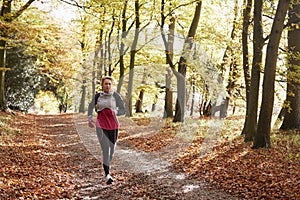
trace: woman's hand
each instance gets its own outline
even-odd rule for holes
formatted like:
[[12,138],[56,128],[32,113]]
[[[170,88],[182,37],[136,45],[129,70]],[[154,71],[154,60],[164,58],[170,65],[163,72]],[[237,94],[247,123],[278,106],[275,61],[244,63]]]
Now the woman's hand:
[[94,128],[95,124],[94,126],[95,122],[91,119],[88,120],[88,125],[90,128]]

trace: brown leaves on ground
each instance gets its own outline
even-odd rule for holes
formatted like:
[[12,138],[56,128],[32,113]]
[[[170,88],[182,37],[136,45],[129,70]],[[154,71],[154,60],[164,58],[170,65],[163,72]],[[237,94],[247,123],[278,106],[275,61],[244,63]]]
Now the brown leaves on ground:
[[[72,189],[74,186],[69,173],[66,169],[69,169],[68,155],[64,153],[63,148],[56,145],[49,137],[38,134],[40,130],[40,125],[43,126],[43,124],[37,124],[38,119],[32,116],[19,114],[16,116],[11,116],[7,115],[8,120],[4,120],[6,123],[11,124],[11,128],[21,130],[17,135],[12,135],[5,137],[3,129],[1,130],[0,145],[0,154],[1,158],[0,163],[0,199],[37,198],[70,198]],[[48,134],[55,134],[54,132]],[[56,152],[58,148],[60,151]]]
[[[126,130],[126,126],[121,126],[123,130],[122,135],[121,133],[119,139],[123,140],[127,142],[136,148],[143,151],[147,152],[151,152],[159,150],[164,147],[170,144],[173,140],[178,129],[178,127],[176,126],[172,126],[172,123],[170,119],[167,119],[161,123],[164,123],[157,131],[151,134],[146,134],[140,135],[137,137],[130,137],[130,134],[127,133],[132,131]],[[150,124],[151,120],[150,118],[132,118],[132,121],[138,126],[133,126],[136,132],[140,127],[142,132],[148,133],[147,128],[146,130],[141,128],[141,127],[147,127],[151,129],[152,128]],[[130,126],[131,130],[132,126]]]
[[[180,172],[187,173],[191,178],[208,181],[218,187],[223,189],[231,194],[248,199],[300,199],[300,138],[299,133],[290,134],[284,133],[277,133],[272,136],[273,142],[273,147],[268,149],[263,148],[259,149],[251,149],[251,144],[242,142],[244,137],[240,136],[242,123],[238,124],[239,118],[230,118],[231,121],[237,120],[236,126],[232,126],[231,131],[235,132],[236,136],[233,140],[229,140],[227,136],[217,143],[208,154],[202,155],[201,152],[203,147],[202,143],[205,138],[201,137],[195,137],[193,143],[173,161],[172,168]],[[137,148],[144,151],[155,151],[170,143],[175,134],[168,134],[168,128],[164,127],[157,135],[146,138],[135,138],[127,141]]]
[[[104,198],[147,197],[160,198],[156,195],[162,195],[166,198],[170,195],[175,195],[174,199],[179,198],[178,194],[171,193],[175,186],[169,186],[164,194],[165,186],[158,184],[156,179],[151,179],[144,174],[135,175],[125,172],[115,172],[115,178],[120,182],[110,187],[97,186],[97,190],[89,191],[90,186],[96,183],[101,184],[101,162],[89,154],[80,141],[73,124],[72,115],[63,115],[51,117],[19,114],[15,116],[0,113],[0,194],[0,199],[36,198],[53,199],[68,199],[80,197],[79,190],[88,193],[88,196],[100,196]],[[245,144],[240,134],[242,125],[237,118],[232,118],[227,121],[230,125],[224,128],[217,143],[212,144],[210,151],[206,154],[202,154],[205,139],[204,135],[197,135],[188,147],[178,155],[174,156],[171,168],[189,175],[190,180],[204,180],[236,196],[248,199],[300,199],[300,148],[299,144],[300,138],[299,134],[278,133],[272,135],[273,148],[267,149],[251,149],[251,144]],[[151,119],[142,118],[133,120],[138,126],[127,125],[120,129],[120,139],[137,149],[149,152],[156,152],[168,145],[178,142],[175,138],[178,126],[170,121],[166,120],[159,130],[150,134],[146,127],[151,125]],[[206,130],[198,130],[199,134],[207,130],[207,126],[198,126]],[[131,134],[134,130],[143,135]],[[154,188],[161,189],[160,194]],[[210,119],[193,119],[197,121]]]
[[[299,159],[299,146],[290,146],[291,150],[287,150],[285,147],[281,147],[274,144],[274,148],[268,149],[260,149],[252,150],[250,144],[244,144],[242,139],[236,139],[231,144],[227,143],[220,144],[211,155],[194,159],[188,156],[181,157],[175,160],[174,161],[174,167],[185,172],[190,174],[192,178],[200,179],[204,179],[224,189],[232,194],[244,197],[248,199],[260,198],[269,199],[300,199],[300,177],[299,168],[300,164]],[[294,156],[289,158],[289,154]]]

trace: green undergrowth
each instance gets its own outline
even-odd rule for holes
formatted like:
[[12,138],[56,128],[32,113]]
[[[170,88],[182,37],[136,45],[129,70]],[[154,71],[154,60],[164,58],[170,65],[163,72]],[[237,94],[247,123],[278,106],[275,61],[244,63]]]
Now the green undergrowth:
[[10,115],[5,113],[1,113],[0,118],[0,144],[8,140],[10,140],[15,136],[19,134],[20,134],[20,130],[12,126],[13,122],[12,124],[13,117]]

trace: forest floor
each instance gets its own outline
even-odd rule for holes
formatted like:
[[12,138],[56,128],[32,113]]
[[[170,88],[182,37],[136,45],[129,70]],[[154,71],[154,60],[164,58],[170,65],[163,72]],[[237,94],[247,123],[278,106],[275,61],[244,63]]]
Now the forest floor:
[[165,119],[140,117],[130,118],[120,117],[120,124],[119,139],[111,171],[115,180],[112,185],[106,185],[101,164],[101,152],[94,130],[87,126],[86,116],[78,114],[46,115],[26,115],[19,113],[15,115],[0,113],[0,199],[169,199],[296,199],[300,199],[300,132],[282,132],[272,134],[272,148],[266,149],[251,149],[251,143],[243,143],[243,138],[240,134],[242,126],[241,118],[233,117],[222,121],[214,119],[190,119],[184,124],[177,124]]

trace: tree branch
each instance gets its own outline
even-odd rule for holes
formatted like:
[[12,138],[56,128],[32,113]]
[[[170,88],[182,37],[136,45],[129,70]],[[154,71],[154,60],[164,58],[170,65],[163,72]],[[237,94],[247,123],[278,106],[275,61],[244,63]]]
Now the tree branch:
[[170,11],[166,16],[165,14],[165,18],[171,15],[173,12],[181,7],[187,6],[192,4],[196,2],[199,2],[199,0],[196,0],[192,1],[188,3],[182,4],[176,7],[171,10]]
[[24,11],[25,10],[36,0],[29,0],[26,4],[21,7],[17,12],[13,13],[12,14],[9,19],[9,21],[12,21],[20,16]]
[[88,6],[81,5],[76,1],[75,0],[71,0],[71,2],[70,2],[67,0],[58,0],[65,3],[69,5],[75,6],[79,8],[86,9],[86,8],[90,8],[90,6],[86,7]]

